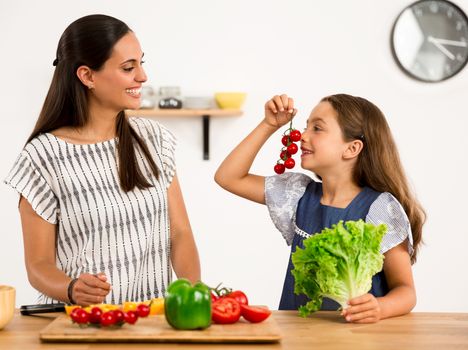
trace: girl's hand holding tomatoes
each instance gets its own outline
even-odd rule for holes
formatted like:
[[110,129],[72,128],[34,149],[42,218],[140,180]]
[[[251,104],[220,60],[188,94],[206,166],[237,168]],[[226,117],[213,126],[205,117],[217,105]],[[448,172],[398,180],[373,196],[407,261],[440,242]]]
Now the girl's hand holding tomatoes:
[[269,126],[277,129],[291,121],[294,116],[296,115],[297,111],[294,107],[294,103],[293,99],[284,94],[280,95],[282,96],[276,95],[271,99],[266,102],[265,107],[265,115],[264,122]]

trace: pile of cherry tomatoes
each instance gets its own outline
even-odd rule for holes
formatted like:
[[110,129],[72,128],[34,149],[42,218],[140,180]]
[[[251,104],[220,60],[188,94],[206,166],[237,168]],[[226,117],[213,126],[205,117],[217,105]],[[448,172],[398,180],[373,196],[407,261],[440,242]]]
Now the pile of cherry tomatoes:
[[151,314],[162,314],[164,311],[164,301],[161,297],[147,302],[138,303],[130,302],[126,302],[120,307],[119,305],[101,304],[88,306],[83,308],[79,306],[66,306],[66,312],[74,323],[76,323],[82,327],[91,326],[103,327],[116,326],[121,326],[126,323],[133,325],[140,318],[148,317]]
[[214,323],[221,324],[230,324],[235,323],[239,320],[241,316],[248,321],[252,323],[256,323],[261,322],[268,318],[271,314],[271,312],[267,307],[251,306],[248,303],[248,299],[245,293],[239,290],[233,291],[226,288],[219,288],[219,286],[212,290],[212,319]]

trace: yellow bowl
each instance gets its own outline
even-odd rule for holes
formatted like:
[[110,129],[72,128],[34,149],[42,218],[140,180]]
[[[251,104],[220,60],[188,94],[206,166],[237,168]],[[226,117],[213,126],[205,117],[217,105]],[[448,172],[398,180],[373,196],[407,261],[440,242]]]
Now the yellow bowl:
[[240,109],[246,97],[246,93],[240,92],[217,92],[219,93],[215,93],[215,99],[218,105],[221,109]]

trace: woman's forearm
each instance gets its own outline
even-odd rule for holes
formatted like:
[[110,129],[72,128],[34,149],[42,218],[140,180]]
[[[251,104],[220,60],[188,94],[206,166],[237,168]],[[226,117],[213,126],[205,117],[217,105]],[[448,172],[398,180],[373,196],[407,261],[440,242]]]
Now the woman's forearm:
[[186,278],[192,282],[200,281],[201,279],[200,264],[199,257],[195,242],[192,233],[184,235],[186,237],[180,240],[176,239],[172,239],[171,257],[173,268],[178,278]]
[[31,285],[40,292],[56,300],[69,303],[67,291],[71,278],[62,271],[58,269],[55,265],[48,262],[37,262],[39,263],[29,264],[32,266],[27,266],[28,279]]

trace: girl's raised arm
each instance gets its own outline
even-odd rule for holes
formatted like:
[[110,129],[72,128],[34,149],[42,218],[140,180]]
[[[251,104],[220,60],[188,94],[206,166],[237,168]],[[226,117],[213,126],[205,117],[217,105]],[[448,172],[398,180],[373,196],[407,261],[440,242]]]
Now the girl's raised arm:
[[265,117],[255,129],[227,156],[218,169],[215,175],[215,180],[221,187],[234,194],[261,204],[265,204],[264,185],[264,176],[255,175],[249,173],[252,164],[256,156],[261,148],[270,136],[282,126],[289,122],[294,116],[297,111],[294,107],[294,103],[293,99],[284,94],[280,96],[276,95],[265,103]]

